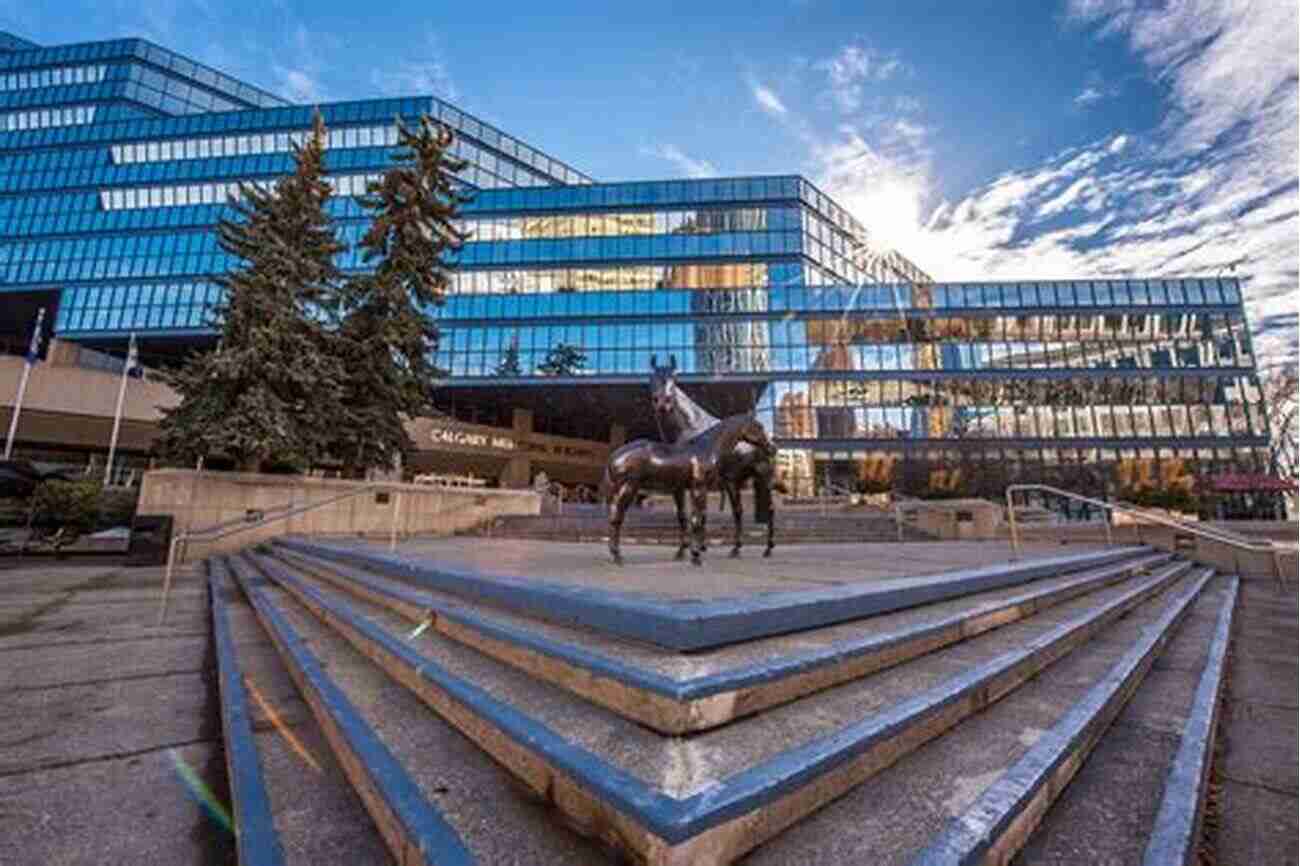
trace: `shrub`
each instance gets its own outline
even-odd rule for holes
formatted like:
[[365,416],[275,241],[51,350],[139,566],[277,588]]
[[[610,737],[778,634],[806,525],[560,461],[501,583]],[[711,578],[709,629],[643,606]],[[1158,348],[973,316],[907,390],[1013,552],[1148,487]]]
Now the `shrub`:
[[99,510],[96,528],[103,529],[124,526],[129,527],[135,514],[139,491],[138,488],[114,488],[101,490],[99,497]]
[[36,488],[31,501],[33,525],[41,528],[62,529],[64,533],[74,536],[93,531],[99,519],[101,489],[98,482],[88,480],[72,481],[49,480],[43,482]]

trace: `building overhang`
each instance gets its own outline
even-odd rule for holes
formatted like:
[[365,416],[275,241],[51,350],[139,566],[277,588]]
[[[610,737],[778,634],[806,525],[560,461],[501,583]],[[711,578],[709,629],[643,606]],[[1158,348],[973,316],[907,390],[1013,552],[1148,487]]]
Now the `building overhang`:
[[[435,403],[441,407],[454,403],[459,406],[482,405],[485,409],[503,406],[551,415],[582,418],[625,427],[627,439],[642,437],[660,439],[651,408],[647,375],[598,376],[450,379],[435,390]],[[759,396],[772,379],[767,375],[714,377],[682,375],[678,377],[679,384],[690,397],[710,412],[720,417],[752,411]]]

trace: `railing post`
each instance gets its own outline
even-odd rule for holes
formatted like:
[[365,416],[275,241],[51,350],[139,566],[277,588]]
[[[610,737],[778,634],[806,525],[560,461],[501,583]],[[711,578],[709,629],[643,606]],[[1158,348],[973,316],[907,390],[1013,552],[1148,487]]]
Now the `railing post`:
[[1112,523],[1113,512],[1108,509],[1102,509],[1102,516],[1105,527],[1107,547],[1114,546]]
[[168,599],[175,561],[177,548],[185,536],[183,532],[171,540],[165,574],[165,579],[160,611],[157,626],[161,627],[164,623],[167,610]]
[[1013,489],[1009,486],[1006,491],[1007,513],[1011,539],[1012,553],[1012,561],[1018,560],[1020,555],[1020,550],[1018,536],[1018,531],[1015,513],[1013,494]]

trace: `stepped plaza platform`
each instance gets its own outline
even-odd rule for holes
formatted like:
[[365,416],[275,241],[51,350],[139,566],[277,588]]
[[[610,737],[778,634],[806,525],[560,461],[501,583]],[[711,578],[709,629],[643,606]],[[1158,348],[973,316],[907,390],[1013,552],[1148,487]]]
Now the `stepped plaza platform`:
[[[167,623],[156,625],[160,569],[68,568],[42,563],[0,571],[0,743],[0,862],[231,862],[251,864],[386,863],[746,864],[975,862],[1021,850],[1021,862],[1175,862],[1209,844],[1221,864],[1283,864],[1295,838],[1295,738],[1294,679],[1295,589],[1230,576],[1152,547],[1037,543],[1015,560],[1004,541],[792,545],[734,560],[712,547],[702,569],[675,560],[663,545],[627,546],[625,566],[610,564],[603,545],[478,538],[410,539],[397,546],[336,537],[287,537],[194,565],[179,574]],[[1217,728],[1220,753],[1208,835],[1201,827]]]
[[[421,538],[399,541],[395,552],[403,557],[423,559],[453,569],[499,575],[522,574],[540,582],[618,590],[660,598],[704,600],[930,575],[962,569],[1007,564],[1013,556],[1007,541],[910,542],[903,546],[892,542],[778,545],[770,558],[762,559],[760,546],[748,546],[739,559],[727,558],[727,548],[712,546],[706,555],[706,567],[694,568],[686,561],[679,562],[661,545],[623,544],[625,563],[621,568],[613,565],[603,544],[458,537],[454,538]],[[1027,544],[1023,559],[1103,550],[1105,545],[1089,543],[1063,545],[1054,540]],[[388,544],[373,540],[357,540],[357,547],[387,552]]]
[[1100,565],[1132,554],[1136,548],[1049,545],[1026,551],[1019,562],[1012,563],[1009,545],[1001,542],[908,544],[803,545],[780,548],[767,559],[752,551],[748,558],[731,559],[716,547],[703,568],[672,559],[661,546],[627,550],[624,566],[613,566],[602,546],[477,539],[437,539],[409,542],[390,554],[386,546],[363,541],[329,542],[288,538],[276,541],[285,550],[311,553],[345,564],[399,575],[426,588],[631,640],[643,641],[676,650],[697,650],[809,628],[1023,582],[1084,562]]

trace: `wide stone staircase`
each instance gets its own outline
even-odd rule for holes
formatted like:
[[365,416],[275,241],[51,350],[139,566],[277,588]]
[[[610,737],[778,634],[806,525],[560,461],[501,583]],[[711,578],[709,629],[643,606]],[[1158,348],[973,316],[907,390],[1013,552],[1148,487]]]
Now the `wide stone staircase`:
[[[777,508],[776,515],[776,544],[899,541],[899,527],[892,514],[873,509],[835,509],[825,513],[815,508],[788,510]],[[474,531],[478,534],[491,537],[578,542],[601,542],[609,536],[609,523],[604,507],[592,505],[566,505],[564,513],[553,515],[510,515],[498,517]],[[654,508],[632,508],[626,514],[622,534],[624,543],[677,544],[680,536],[676,514],[671,504],[658,503]],[[710,511],[705,525],[710,544],[730,544],[734,535],[734,521],[729,508],[721,511],[714,507],[718,496],[710,496]],[[766,526],[754,523],[751,509],[746,508],[741,525],[744,544],[763,544],[766,537]],[[905,523],[902,527],[903,540],[933,540],[930,536]]]
[[723,864],[1185,863],[1198,849],[1225,659],[1238,591],[1237,579],[1143,547],[1113,548],[898,580],[693,601],[462,572],[360,546],[287,538],[266,547],[208,561],[229,776],[242,863]]

